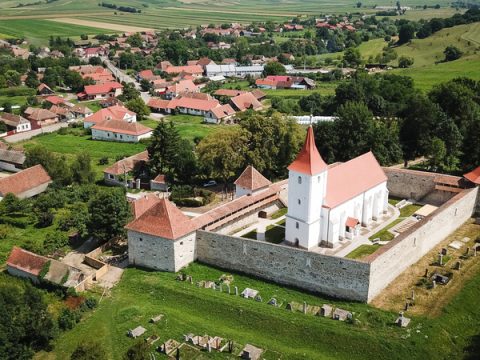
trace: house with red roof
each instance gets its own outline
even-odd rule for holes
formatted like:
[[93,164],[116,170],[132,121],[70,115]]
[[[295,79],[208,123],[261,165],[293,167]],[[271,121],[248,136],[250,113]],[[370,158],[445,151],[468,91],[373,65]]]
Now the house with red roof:
[[121,186],[128,186],[129,179],[130,175],[134,170],[139,168],[145,166],[149,158],[147,150],[142,152],[120,160],[116,162],[112,165],[103,170],[104,176],[104,182],[110,185]]
[[165,92],[165,98],[168,99],[172,99],[177,97],[183,93],[188,92],[200,92],[200,91],[199,87],[194,84],[192,80],[181,80],[176,83],[172,85],[168,86]]
[[248,92],[234,97],[230,100],[232,107],[238,111],[242,112],[251,109],[255,111],[258,111],[263,109],[263,105],[262,104],[251,92]]
[[4,198],[9,192],[21,199],[29,198],[37,195],[45,191],[52,180],[44,168],[40,165],[36,165],[6,177],[0,178],[0,200]]
[[196,78],[203,76],[204,70],[202,66],[196,65],[187,65],[185,66],[169,66],[164,70],[166,73],[171,75],[184,73],[189,74],[195,77]]
[[49,125],[53,124],[58,123],[59,120],[58,115],[46,109],[38,108],[28,107],[24,112],[25,117],[30,121],[32,125],[36,127]]
[[118,105],[115,105],[102,109],[88,116],[84,120],[84,128],[89,128],[98,123],[107,120],[119,120],[124,121],[130,123],[134,123],[137,121],[136,117],[136,113],[129,110],[123,106]]
[[151,137],[153,130],[150,128],[136,122],[127,122],[122,120],[112,119],[108,119],[97,123],[91,127],[93,140],[100,140],[109,141],[126,142],[137,143],[141,140]]
[[236,113],[236,111],[232,108],[230,104],[226,104],[216,107],[215,107],[205,113],[204,120],[206,123],[219,124],[222,122],[227,122],[233,118]]
[[358,234],[359,226],[367,226],[387,210],[388,202],[387,177],[373,154],[369,152],[344,163],[328,166],[321,157],[316,147],[311,125],[308,129],[304,145],[294,162],[288,168],[289,172],[288,187],[288,211],[286,219],[286,241],[291,244],[309,250],[321,246],[332,248],[338,246],[340,239],[351,239]]
[[463,177],[472,183],[476,185],[480,185],[480,166],[470,172],[463,175]]
[[123,85],[117,82],[107,82],[107,83],[91,85],[86,85],[83,92],[77,94],[78,100],[98,100],[111,98],[119,96],[122,94]]
[[257,170],[253,166],[249,165],[242,173],[239,177],[234,183],[236,185],[235,190],[236,188],[235,197],[238,198],[247,195],[249,196],[263,190],[267,190],[272,183],[267,179]]
[[51,95],[55,93],[49,86],[43,83],[41,83],[37,88],[37,94],[42,96],[46,96]]

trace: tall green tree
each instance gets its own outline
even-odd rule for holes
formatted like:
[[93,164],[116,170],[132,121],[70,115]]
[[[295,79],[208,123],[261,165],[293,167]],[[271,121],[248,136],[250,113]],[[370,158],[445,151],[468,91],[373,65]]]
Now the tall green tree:
[[140,121],[145,119],[149,116],[151,112],[150,109],[140,97],[129,100],[126,104],[125,104],[128,109],[136,113],[137,117],[137,120]]
[[71,166],[73,181],[79,184],[84,184],[93,182],[95,179],[95,173],[92,168],[91,163],[91,159],[90,155],[86,152],[82,151],[76,155],[75,159]]
[[90,215],[89,230],[90,234],[95,238],[101,241],[106,241],[125,236],[125,231],[124,227],[131,218],[131,210],[126,198],[124,190],[119,188],[112,189],[104,189],[98,192],[88,205]]
[[148,166],[151,174],[153,175],[164,174],[172,180],[179,173],[177,166],[181,160],[180,157],[181,139],[177,129],[173,122],[168,122],[161,120],[154,131],[151,138],[151,142],[147,149],[149,156]]
[[50,151],[42,145],[36,145],[32,147],[29,147],[26,151],[26,157],[25,166],[30,167],[39,164],[43,166],[56,184],[65,186],[72,184],[72,175],[71,170],[67,163],[66,157],[62,155],[58,155]]

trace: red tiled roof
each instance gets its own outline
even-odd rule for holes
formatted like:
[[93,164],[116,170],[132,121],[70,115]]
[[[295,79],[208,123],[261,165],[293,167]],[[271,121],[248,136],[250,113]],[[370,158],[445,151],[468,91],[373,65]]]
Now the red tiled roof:
[[290,76],[278,75],[269,75],[271,76],[267,76],[266,79],[269,80],[276,82],[283,81],[285,82],[290,80],[291,78]]
[[224,104],[226,105],[219,106],[214,108],[210,110],[214,115],[217,119],[221,119],[225,117],[231,116],[235,114],[235,110],[228,104]]
[[387,181],[387,177],[371,151],[356,158],[328,169],[327,184],[327,193],[324,206],[328,208],[333,208],[378,185]]
[[259,86],[267,86],[276,87],[278,82],[273,80],[267,79],[257,79],[255,82],[256,85]]
[[359,220],[355,218],[351,217],[348,217],[346,221],[345,225],[351,228],[353,228],[359,224]]
[[165,184],[166,182],[166,176],[162,174],[160,174],[156,176],[155,179],[152,180],[153,182],[161,184]]
[[171,100],[166,100],[158,98],[151,98],[147,104],[149,107],[157,109],[166,109],[169,107],[170,101]]
[[47,85],[43,83],[41,83],[37,88],[38,91],[42,91],[43,89],[47,89],[53,92],[53,90]]
[[103,122],[101,121],[114,119],[115,120],[124,120],[126,114],[132,116],[136,114],[123,106],[115,105],[107,108],[102,109],[98,111],[86,118],[85,117],[85,122],[96,123]]
[[260,109],[262,108],[262,104],[258,101],[252,93],[248,92],[247,93],[236,96],[231,99],[232,103],[237,107],[239,111],[244,111],[251,108],[251,109],[256,110]]
[[30,107],[25,110],[25,114],[26,114],[29,120],[42,121],[50,119],[54,119],[58,116],[57,115],[46,109],[36,108],[32,108]]
[[152,70],[143,70],[138,73],[138,76],[143,79],[147,79],[151,78],[155,76]]
[[137,219],[127,224],[126,229],[152,235],[161,237],[166,239],[175,240],[195,230],[192,225],[190,218],[185,215],[172,203],[166,199],[161,199]]
[[108,131],[115,133],[139,136],[140,135],[146,134],[153,131],[152,129],[141,124],[137,123],[131,123],[121,120],[112,119],[110,120],[105,120],[96,124],[91,128],[95,130]]
[[148,151],[144,151],[134,155],[118,161],[104,170],[104,173],[115,175],[120,175],[125,173],[123,172],[129,172],[133,170],[138,163],[143,162],[147,162],[149,159]]
[[246,189],[254,191],[263,188],[268,187],[272,183],[267,179],[250,164],[242,173],[238,179],[233,184],[238,185]]
[[463,175],[465,178],[475,184],[480,185],[480,166],[468,173]]
[[180,107],[198,110],[208,111],[220,105],[217,100],[208,100],[196,99],[185,97],[183,97],[178,99],[174,99],[170,102],[169,107],[174,107],[172,108]]
[[152,194],[148,194],[132,202],[131,205],[134,217],[134,219],[137,219],[153,206],[162,200],[159,197]]
[[169,92],[176,93],[174,94],[179,94],[180,92],[191,91],[198,91],[198,87],[190,80],[182,80],[177,83],[168,87],[167,90]]
[[254,89],[256,90],[252,90],[251,92],[255,97],[258,100],[262,99],[266,97],[266,93],[265,93],[262,91],[258,89]]
[[49,102],[53,105],[57,105],[65,103],[65,100],[59,96],[53,95],[45,98],[45,101]]
[[247,91],[238,90],[230,89],[220,89],[216,91],[215,91],[214,95],[218,96],[222,96],[233,97],[246,93]]
[[323,160],[320,155],[316,147],[314,137],[312,125],[308,127],[307,133],[305,142],[295,161],[288,167],[289,170],[304,174],[311,175],[318,174],[327,168],[327,164]]
[[25,250],[18,247],[14,247],[7,261],[7,265],[18,269],[35,276],[38,276],[45,265],[49,260],[44,257]]
[[164,71],[169,74],[177,74],[183,72],[191,74],[201,74],[203,73],[203,69],[201,66],[197,65],[193,65],[189,66],[188,65],[186,66],[171,66],[167,67]]
[[91,73],[83,75],[82,76],[83,79],[89,78],[93,80],[96,83],[104,82],[103,83],[115,82],[115,80],[113,76],[110,72],[104,72],[100,73],[94,72],[96,73]]
[[12,175],[0,179],[0,194],[5,195],[8,193],[12,193],[18,196],[19,195],[27,191],[37,187],[44,184],[51,183],[51,178],[45,170],[41,165],[37,165],[21,171]]
[[104,94],[109,93],[115,90],[116,89],[120,89],[124,86],[117,82],[108,82],[108,83],[92,85],[86,85],[84,89],[85,94],[90,95]]

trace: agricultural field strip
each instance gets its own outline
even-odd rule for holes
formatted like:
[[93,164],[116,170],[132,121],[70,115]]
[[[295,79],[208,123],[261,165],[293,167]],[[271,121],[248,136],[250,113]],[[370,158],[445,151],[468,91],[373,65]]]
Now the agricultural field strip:
[[144,27],[123,25],[121,24],[116,24],[103,22],[84,20],[85,19],[67,18],[55,18],[53,19],[46,19],[49,21],[57,22],[89,27],[93,27],[110,30],[118,31],[133,32],[151,31],[154,29]]

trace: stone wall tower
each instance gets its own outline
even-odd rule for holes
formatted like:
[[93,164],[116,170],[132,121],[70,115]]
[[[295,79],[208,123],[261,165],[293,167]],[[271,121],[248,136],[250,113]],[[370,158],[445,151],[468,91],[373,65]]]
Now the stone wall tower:
[[313,132],[312,126],[310,126],[307,131],[306,139],[303,147],[294,162],[288,167],[289,171],[288,188],[288,212],[286,218],[286,241],[293,245],[297,245],[302,248],[306,249],[310,249],[319,245],[321,229],[321,215],[327,188],[327,177],[328,167],[321,157],[316,147]]

